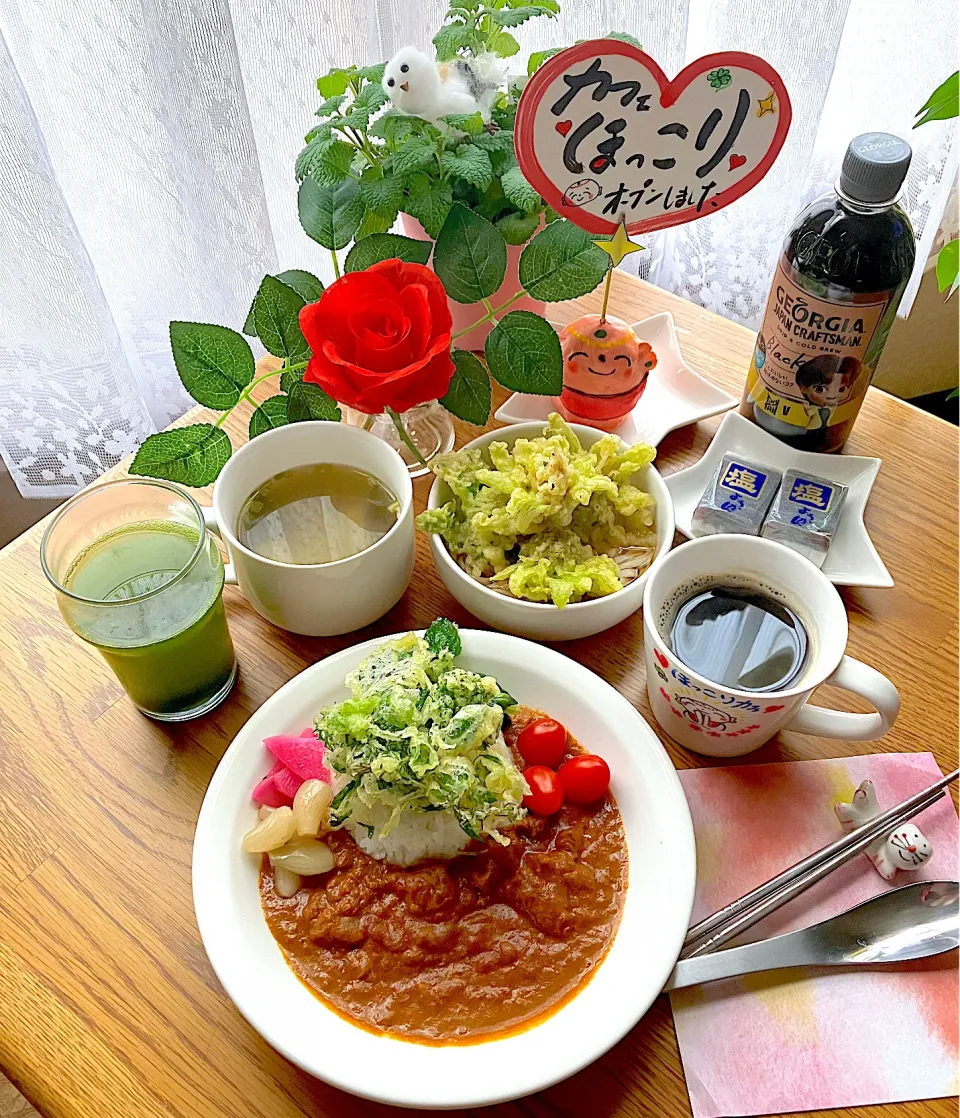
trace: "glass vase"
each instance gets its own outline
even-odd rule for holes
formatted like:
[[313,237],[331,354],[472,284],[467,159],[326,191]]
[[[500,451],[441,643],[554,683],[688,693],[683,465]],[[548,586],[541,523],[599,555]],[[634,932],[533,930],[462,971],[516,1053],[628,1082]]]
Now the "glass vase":
[[[452,415],[437,401],[430,401],[398,414],[404,430],[427,464],[437,455],[453,449],[455,435]],[[418,460],[412,449],[401,436],[391,416],[385,412],[371,416],[342,405],[341,410],[344,421],[369,431],[385,441],[397,451],[405,463],[412,479],[430,473],[429,466]]]

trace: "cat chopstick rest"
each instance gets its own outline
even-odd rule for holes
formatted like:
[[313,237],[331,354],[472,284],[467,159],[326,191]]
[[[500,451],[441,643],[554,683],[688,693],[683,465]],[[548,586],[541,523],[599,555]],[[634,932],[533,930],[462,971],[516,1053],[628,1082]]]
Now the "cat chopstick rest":
[[[911,871],[917,869],[932,857],[933,848],[916,826],[909,823],[902,824],[887,837],[879,839],[868,847],[865,852],[871,862],[885,880],[892,880],[898,870]],[[840,802],[835,805],[835,811],[844,831],[848,833],[881,814],[873,783],[869,780],[864,780],[855,792],[851,803]]]
[[606,431],[615,430],[636,405],[646,386],[649,372],[657,365],[657,357],[650,345],[639,340],[630,325],[614,317],[603,318],[598,314],[587,314],[565,326],[559,333],[563,359],[563,389],[560,397],[554,397],[553,403],[565,419]]

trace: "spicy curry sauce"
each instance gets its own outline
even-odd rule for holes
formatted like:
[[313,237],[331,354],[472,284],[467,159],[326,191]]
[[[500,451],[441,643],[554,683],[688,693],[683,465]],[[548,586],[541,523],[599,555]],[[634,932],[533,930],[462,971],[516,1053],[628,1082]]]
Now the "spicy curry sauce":
[[[323,837],[335,855],[335,868],[287,900],[277,895],[266,858],[260,882],[262,905],[270,928],[296,975],[332,1008],[361,1026],[424,1043],[473,1043],[526,1027],[557,1009],[585,983],[613,940],[621,913],[627,877],[627,848],[620,815],[610,793],[600,804],[584,808],[570,803],[549,819],[532,815],[503,832],[510,845],[479,844],[448,861],[424,860],[406,868],[367,856],[344,830]],[[543,713],[519,706],[505,737],[522,769],[514,744],[519,731]],[[585,752],[568,734],[568,755]]]

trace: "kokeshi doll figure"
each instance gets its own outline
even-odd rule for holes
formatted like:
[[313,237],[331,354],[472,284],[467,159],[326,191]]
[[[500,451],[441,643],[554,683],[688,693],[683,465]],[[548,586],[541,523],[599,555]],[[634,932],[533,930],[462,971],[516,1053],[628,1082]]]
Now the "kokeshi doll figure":
[[645,389],[649,372],[656,366],[657,357],[650,345],[639,340],[630,326],[617,318],[588,314],[572,322],[559,332],[563,358],[563,392],[552,401],[566,421],[582,423],[605,431],[615,430],[636,405]]

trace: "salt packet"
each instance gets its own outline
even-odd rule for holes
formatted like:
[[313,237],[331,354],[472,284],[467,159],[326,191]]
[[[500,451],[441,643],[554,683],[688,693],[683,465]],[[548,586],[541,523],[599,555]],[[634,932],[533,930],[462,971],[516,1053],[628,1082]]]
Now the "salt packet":
[[781,472],[776,469],[745,460],[734,454],[725,454],[713,478],[706,488],[692,516],[692,531],[695,536],[726,533],[758,535],[781,480]]
[[848,490],[847,486],[789,469],[784,476],[780,489],[761,530],[762,536],[782,543],[803,555],[817,566],[822,567],[834,535],[838,527]]

